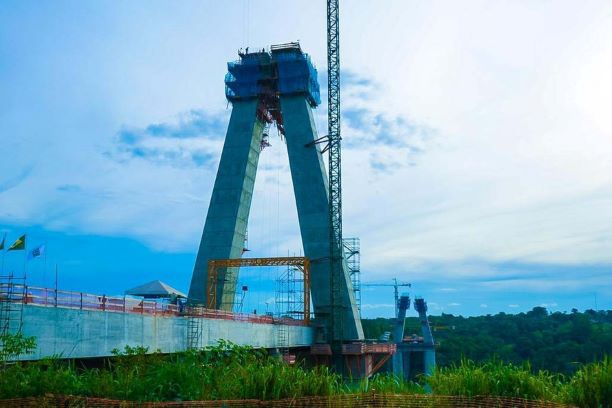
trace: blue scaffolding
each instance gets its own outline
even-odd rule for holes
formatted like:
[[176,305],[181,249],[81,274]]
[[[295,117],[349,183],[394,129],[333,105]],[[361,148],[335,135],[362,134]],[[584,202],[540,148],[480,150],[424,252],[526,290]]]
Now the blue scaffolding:
[[273,58],[276,63],[278,74],[278,91],[282,94],[288,94],[305,93],[311,106],[315,107],[320,104],[320,89],[317,78],[317,71],[308,55],[304,53],[298,48],[285,48],[272,51]]
[[297,42],[285,45],[272,47],[271,52],[262,51],[253,53],[240,53],[240,60],[228,62],[228,71],[225,76],[226,96],[230,102],[264,96],[274,96],[294,94],[305,94],[310,105],[314,107],[320,104],[320,89],[317,78],[317,71],[308,55],[302,52]]

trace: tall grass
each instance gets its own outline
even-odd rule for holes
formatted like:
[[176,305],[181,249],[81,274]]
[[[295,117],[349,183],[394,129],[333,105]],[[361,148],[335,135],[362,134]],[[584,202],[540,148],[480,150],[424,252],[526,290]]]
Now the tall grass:
[[529,365],[518,366],[495,360],[481,364],[477,364],[472,361],[463,359],[459,365],[454,365],[448,368],[438,368],[433,376],[429,377],[427,380],[434,394],[471,396],[482,395],[489,395],[558,401],[562,399],[561,392],[564,382],[563,376],[556,374],[550,374],[544,371],[533,373]]
[[0,398],[41,395],[47,393],[81,395],[143,401],[201,400],[224,399],[259,399],[266,400],[305,396],[328,395],[339,393],[342,387],[341,378],[325,367],[320,367],[310,370],[288,365],[262,351],[246,347],[240,347],[223,342],[218,346],[200,352],[192,351],[170,355],[163,355],[158,353],[148,354],[146,349],[126,347],[124,351],[115,351],[115,357],[103,368],[79,370],[73,364],[54,359],[23,365],[13,365],[0,374]]
[[[361,381],[358,388],[353,391],[364,393],[395,394],[425,394],[425,389],[420,384],[410,381],[406,381],[397,377],[397,376],[390,374],[377,374],[368,380]],[[354,390],[347,388],[349,392]]]
[[310,369],[299,366],[290,366],[263,351],[222,342],[217,346],[201,351],[191,351],[169,355],[157,353],[147,354],[147,349],[126,347],[123,351],[115,350],[115,356],[101,368],[87,369],[77,367],[72,363],[53,358],[31,363],[5,366],[0,370],[0,399],[27,396],[43,395],[47,393],[78,395],[140,401],[174,401],[228,399],[248,399],[271,400],[308,396],[325,396],[350,393],[405,394],[425,393],[425,382],[435,394],[472,396],[481,395],[516,397],[569,403],[588,408],[612,407],[612,362],[607,356],[602,362],[585,365],[571,378],[542,371],[533,373],[529,364],[518,366],[495,361],[479,364],[466,360],[455,366],[437,369],[433,376],[420,378],[418,383],[405,381],[388,374],[377,375],[356,385],[346,385],[339,376],[324,366]]
[[565,398],[567,402],[575,404],[580,407],[599,408],[612,407],[612,359],[605,355],[603,361],[586,365],[579,369],[571,379],[567,387]]

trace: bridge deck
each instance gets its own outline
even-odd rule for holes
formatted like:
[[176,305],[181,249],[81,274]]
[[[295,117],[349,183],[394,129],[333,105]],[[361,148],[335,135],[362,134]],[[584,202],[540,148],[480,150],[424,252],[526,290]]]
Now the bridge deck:
[[194,319],[198,321],[199,333],[196,343],[198,347],[214,345],[221,339],[228,340],[236,344],[262,348],[299,347],[312,345],[313,331],[311,327],[303,325],[301,321],[249,314],[238,314],[200,308],[180,310],[176,305],[118,297],[111,297],[81,294],[76,292],[61,292],[56,299],[54,290],[28,287],[27,294],[23,307],[23,331],[25,335],[37,337],[37,351],[21,359],[38,359],[55,354],[65,358],[80,358],[109,356],[114,348],[123,349],[125,345],[148,347],[150,351],[159,350],[166,353],[186,350],[189,345],[188,321]]

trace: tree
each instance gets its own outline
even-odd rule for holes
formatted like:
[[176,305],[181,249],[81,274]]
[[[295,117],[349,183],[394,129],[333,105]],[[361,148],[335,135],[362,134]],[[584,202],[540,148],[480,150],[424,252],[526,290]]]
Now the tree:
[[35,337],[27,337],[23,335],[24,334],[20,332],[15,334],[10,333],[0,336],[0,362],[5,363],[11,360],[15,360],[22,355],[32,353],[36,348],[36,341]]

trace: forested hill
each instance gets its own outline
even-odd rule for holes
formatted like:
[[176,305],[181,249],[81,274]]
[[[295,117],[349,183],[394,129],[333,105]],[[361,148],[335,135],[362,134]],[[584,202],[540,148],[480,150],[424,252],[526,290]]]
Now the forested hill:
[[[496,357],[503,361],[520,364],[529,360],[534,369],[545,369],[550,371],[569,374],[574,372],[580,364],[602,359],[604,355],[612,356],[612,311],[598,311],[588,310],[583,313],[574,310],[570,313],[555,312],[550,314],[544,307],[536,307],[529,312],[517,314],[500,314],[472,317],[465,317],[448,314],[429,317],[435,339],[439,346],[437,350],[437,363],[446,366],[459,361],[463,357],[476,361],[489,360]],[[366,338],[379,338],[383,332],[392,330],[392,319],[363,319]],[[406,318],[405,334],[410,335],[414,333],[420,334],[419,322],[417,317]]]

